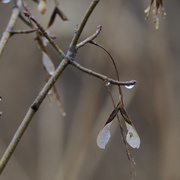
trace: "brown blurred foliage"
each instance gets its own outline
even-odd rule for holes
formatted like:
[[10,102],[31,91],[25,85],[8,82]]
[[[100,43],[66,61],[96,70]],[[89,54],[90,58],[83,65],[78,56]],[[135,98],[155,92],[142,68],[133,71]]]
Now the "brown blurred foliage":
[[[141,145],[139,150],[130,149],[135,160],[137,174],[135,179],[142,180],[176,180],[180,179],[179,169],[180,165],[180,143],[179,139],[180,131],[179,91],[180,87],[179,79],[180,39],[179,41],[180,23],[179,19],[180,5],[179,1],[165,1],[164,5],[167,15],[165,19],[160,17],[160,26],[158,31],[154,29],[152,16],[145,22],[144,9],[149,5],[150,1],[138,0],[127,1],[123,0],[102,0],[95,9],[84,31],[81,40],[95,32],[97,26],[101,24],[103,29],[96,41],[106,47],[114,58],[117,64],[120,75],[120,80],[129,80],[134,79],[139,81],[132,90],[123,89],[125,104],[133,122],[141,138]],[[1,177],[2,180],[18,179],[29,180],[67,180],[130,179],[128,162],[118,123],[114,122],[111,128],[112,137],[104,150],[99,149],[96,144],[96,138],[112,109],[112,104],[102,81],[81,72],[74,67],[70,66],[63,72],[56,85],[66,110],[67,116],[63,119],[55,102],[49,103],[47,97],[24,135],[3,173]],[[0,94],[3,99],[0,103],[0,111],[4,112],[0,119],[0,156],[2,156],[5,150],[29,107],[45,83],[45,75],[41,60],[41,54],[35,41],[35,34],[28,35],[15,35],[9,41],[0,59]],[[57,37],[56,42],[66,53],[66,51],[73,35],[75,25],[79,24],[91,0],[60,0],[60,6],[68,17],[70,23],[64,23],[58,18],[50,30]],[[78,51],[76,61],[88,68],[115,78],[115,72],[108,56],[100,49],[89,44]],[[29,0],[27,4],[33,15],[46,27],[54,5],[53,1],[47,1],[48,8],[44,17],[38,13],[36,5]],[[4,31],[11,13],[12,3],[6,4],[0,3],[0,33]],[[49,45],[48,49],[56,66],[61,60],[53,48]],[[28,29],[19,19],[14,29]],[[114,97],[118,99],[117,86],[110,85]]]

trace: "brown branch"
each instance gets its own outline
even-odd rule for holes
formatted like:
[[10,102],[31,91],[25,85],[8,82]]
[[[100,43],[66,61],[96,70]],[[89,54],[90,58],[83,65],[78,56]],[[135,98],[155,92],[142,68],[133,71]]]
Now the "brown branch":
[[[19,17],[22,21],[23,22],[28,26],[31,27],[31,23],[26,19],[25,18],[23,13],[23,16],[20,12]],[[25,8],[24,4],[23,6]],[[24,1],[22,2],[24,3]]]
[[100,24],[97,28],[96,32],[91,36],[87,38],[83,41],[77,44],[76,47],[79,48],[83,46],[88,43],[89,43],[95,39],[99,34],[102,29],[102,27]]
[[9,32],[11,36],[15,34],[27,34],[32,33],[38,30],[39,29],[31,29],[29,30],[13,30]]
[[[116,74],[117,79],[119,82],[119,75],[116,64],[112,56],[111,55],[103,46],[92,40],[91,42],[90,40],[90,43],[97,46],[105,51],[109,56],[113,64]],[[119,101],[123,104],[124,104],[123,100],[123,96],[122,91],[120,86],[118,86],[119,94]],[[131,85],[133,85],[132,83]]]
[[48,38],[47,39],[53,47],[57,50],[60,55],[62,55],[62,57],[65,57],[65,54],[64,53],[54,41],[48,34],[46,31],[41,25],[29,12],[25,11],[24,10],[24,15],[34,22],[44,36],[44,37]]
[[128,85],[126,86],[133,85],[137,82],[135,80],[127,81],[122,81],[124,82],[116,80],[115,80],[108,77],[99,73],[93,71],[89,69],[84,67],[75,61],[71,61],[70,63],[77,68],[82,71],[98,78],[104,80],[102,81],[108,82],[112,84],[119,85],[124,85],[122,86]]
[[98,4],[99,0],[93,0],[89,7],[87,12],[86,13],[86,14],[83,19],[80,26],[79,26],[75,32],[74,38],[72,39],[71,46],[76,46],[80,36],[84,28],[84,27],[88,20],[92,12],[96,6]]
[[[24,133],[29,124],[34,116],[34,115],[38,109],[45,98],[49,91],[53,86],[61,74],[65,69],[69,63],[70,62],[69,58],[74,58],[76,54],[74,51],[74,48],[72,48],[74,45],[75,47],[81,34],[86,24],[89,17],[93,11],[99,1],[100,0],[93,0],[86,13],[77,31],[78,32],[78,36],[77,33],[76,33],[72,39],[70,46],[66,55],[68,58],[64,58],[59,65],[54,73],[49,79],[48,81],[42,89],[41,91],[33,103],[29,108],[21,124],[16,132],[14,136],[2,157],[0,161],[0,174],[2,173],[11,156],[16,148]],[[44,36],[46,33],[39,24],[35,24],[40,26],[39,28]],[[47,35],[48,40],[52,41],[50,40],[48,36]]]
[[[76,62],[74,60],[78,48],[84,46],[87,42],[91,42],[100,33],[101,27],[100,25],[99,27],[95,34],[85,40],[77,45],[78,40],[80,36],[89,17],[99,1],[98,0],[94,0],[89,7],[80,25],[75,32],[74,36],[69,47],[68,51],[66,55],[63,52],[58,46],[51,38],[44,29],[33,16],[32,16],[27,12],[25,12],[25,15],[35,23],[41,32],[49,41],[54,48],[58,51],[60,55],[62,55],[64,59],[62,61],[59,65],[54,73],[49,79],[33,103],[29,108],[21,124],[15,134],[4,154],[0,161],[0,174],[1,174],[3,170],[18,144],[32,119],[51,88],[52,88],[57,80],[61,74],[70,63],[82,71],[101,79],[105,82],[118,85],[133,85],[137,82],[135,80],[123,82],[121,82],[117,80],[112,79],[106,76],[85,68]],[[8,29],[7,33],[11,33],[9,31],[13,29]],[[122,135],[124,135],[123,130],[121,130]],[[120,123],[120,127],[122,128],[121,125]],[[127,157],[130,159],[130,156]],[[129,153],[129,151],[126,152]]]

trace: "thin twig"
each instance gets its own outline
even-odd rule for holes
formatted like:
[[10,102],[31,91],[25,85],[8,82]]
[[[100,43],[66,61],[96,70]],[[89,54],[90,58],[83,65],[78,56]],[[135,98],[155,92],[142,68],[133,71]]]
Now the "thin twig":
[[10,30],[11,32],[17,20],[20,13],[20,10],[22,6],[22,1],[20,0],[18,0],[16,4],[13,9],[10,19],[5,31],[2,36],[1,40],[0,41],[0,56],[1,56],[4,49],[11,35]]
[[[23,22],[28,26],[31,27],[31,23],[26,19],[25,20],[24,14],[23,16],[20,12],[19,17],[22,21]],[[23,4],[23,6],[24,6],[24,5]]]
[[25,11],[24,10],[24,15],[34,22],[37,26],[41,32],[47,39],[53,47],[57,50],[60,55],[62,55],[62,57],[65,57],[65,54],[64,53],[54,41],[48,34],[45,29],[41,26],[39,22],[32,16],[31,15],[29,12]]
[[28,30],[14,30],[10,31],[10,34],[11,36],[15,34],[27,34],[32,33],[38,30],[39,29],[32,29]]
[[[116,64],[112,56],[103,46],[92,40],[91,42],[90,40],[90,43],[97,46],[105,51],[109,56],[113,64],[116,74],[117,79],[119,82],[119,75]],[[124,104],[123,100],[123,96],[122,91],[120,86],[118,86],[119,94],[119,101],[123,104]]]
[[[0,161],[0,175],[3,171],[3,170],[8,162],[15,149],[22,137],[25,131],[32,119],[34,115],[38,109],[45,98],[49,91],[55,83],[56,81],[67,66],[69,64],[69,55],[71,55],[73,59],[75,57],[76,53],[72,52],[72,46],[76,46],[78,40],[86,24],[87,20],[91,14],[96,5],[99,1],[98,0],[94,0],[91,4],[84,17],[82,22],[79,27],[78,34],[74,35],[66,56],[68,57],[68,58],[64,58],[59,65],[54,73],[49,79],[33,103],[29,108],[21,124],[16,132],[14,136],[2,157]],[[43,30],[40,25],[39,29],[44,33],[44,30]],[[48,37],[47,37],[48,39],[50,38]]]
[[78,28],[75,32],[75,34],[72,40],[71,45],[72,46],[76,46],[80,36],[83,30],[86,23],[90,16],[92,12],[96,6],[98,4],[99,0],[93,0],[90,6],[89,7],[87,12],[86,13],[86,14],[83,19],[80,26]]
[[83,46],[88,43],[89,43],[95,39],[99,34],[102,29],[102,27],[100,24],[97,28],[96,32],[91,36],[87,38],[83,41],[77,44],[76,47],[79,48]]
[[106,76],[99,73],[93,71],[89,69],[84,67],[75,61],[71,61],[70,63],[74,66],[78,68],[80,70],[91,75],[103,80],[103,81],[108,82],[112,84],[119,85],[124,85],[122,86],[128,85],[126,86],[130,85],[134,85],[136,82],[135,80],[127,81],[120,81],[112,79]]

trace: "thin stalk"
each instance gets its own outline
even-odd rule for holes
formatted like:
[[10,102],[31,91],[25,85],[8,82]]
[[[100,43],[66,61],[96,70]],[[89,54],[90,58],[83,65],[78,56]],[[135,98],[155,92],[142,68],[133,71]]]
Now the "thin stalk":
[[20,13],[20,10],[22,6],[22,2],[23,1],[19,0],[16,3],[15,8],[14,6],[10,19],[5,31],[2,36],[2,37],[0,41],[0,56],[1,56],[4,49],[8,41],[11,36],[11,31],[13,28],[17,20]]
[[31,29],[29,30],[14,30],[10,31],[11,36],[15,34],[27,34],[32,33],[38,30],[39,29]]
[[71,61],[70,63],[77,68],[82,71],[86,73],[96,77],[103,80],[103,81],[108,82],[112,84],[119,85],[124,85],[122,86],[129,85],[133,85],[137,82],[135,80],[127,81],[120,81],[112,79],[106,76],[96,72],[84,67],[75,61]]
[[24,119],[19,127],[10,143],[3,156],[1,159],[0,164],[0,174],[1,174],[7,163],[14,151],[23,134],[28,126],[31,120],[35,113],[35,111],[34,110],[30,108],[27,113],[25,117],[24,118]]
[[44,36],[50,43],[57,51],[58,53],[64,57],[65,56],[64,53],[54,41],[48,34],[46,31],[36,19],[32,16],[31,15],[28,11],[24,11],[24,15],[34,22]]
[[83,30],[86,24],[86,23],[90,16],[92,12],[96,6],[98,4],[99,0],[93,0],[88,9],[86,13],[86,14],[82,20],[81,24],[80,25],[77,29],[76,31],[75,29],[75,34],[72,40],[71,45],[72,46],[76,46],[76,45]]

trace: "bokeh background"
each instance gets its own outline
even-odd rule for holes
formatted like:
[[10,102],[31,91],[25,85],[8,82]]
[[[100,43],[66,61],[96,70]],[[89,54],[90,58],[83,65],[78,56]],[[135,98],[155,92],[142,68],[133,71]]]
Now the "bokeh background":
[[[180,120],[179,99],[180,83],[179,79],[180,39],[180,1],[163,1],[167,15],[164,20],[160,13],[160,30],[154,30],[152,10],[148,21],[144,20],[146,15],[144,12],[151,0],[101,0],[89,20],[82,35],[81,40],[95,32],[97,26],[101,24],[103,29],[96,41],[104,46],[109,51],[116,61],[121,81],[134,79],[138,82],[132,90],[122,88],[124,96],[125,105],[138,132],[141,139],[141,145],[138,150],[129,148],[136,163],[136,179],[141,180],[180,180],[180,174]],[[113,108],[112,104],[102,81],[84,73],[69,65],[55,84],[58,90],[67,115],[63,118],[55,101],[50,102],[47,97],[39,109],[3,172],[0,179],[5,180],[17,179],[22,180],[85,180],[131,179],[129,171],[129,165],[117,120],[112,124],[111,131],[112,136],[104,151],[96,145],[96,138],[100,130]],[[3,98],[0,104],[0,111],[4,112],[0,119],[0,157],[4,152],[31,104],[45,84],[45,74],[42,64],[40,51],[35,40],[35,34],[15,35],[9,41],[0,59],[0,94]],[[57,44],[66,52],[74,32],[75,25],[79,23],[92,0],[59,0],[60,7],[69,18],[69,22],[65,23],[58,16],[50,31],[56,38]],[[112,64],[107,54],[98,48],[89,44],[79,50],[75,60],[88,68],[116,79]],[[48,1],[48,9],[44,16],[37,11],[37,4],[30,0],[27,0],[27,7],[45,28],[54,7],[54,1]],[[13,2],[6,4],[0,4],[0,34],[4,31],[11,14]],[[48,50],[56,66],[62,60],[49,44]],[[21,20],[18,20],[14,29],[29,29]],[[118,102],[118,91],[116,86],[109,85],[114,97]]]

